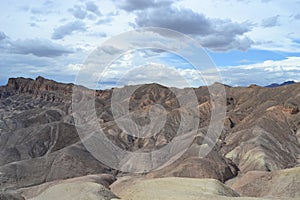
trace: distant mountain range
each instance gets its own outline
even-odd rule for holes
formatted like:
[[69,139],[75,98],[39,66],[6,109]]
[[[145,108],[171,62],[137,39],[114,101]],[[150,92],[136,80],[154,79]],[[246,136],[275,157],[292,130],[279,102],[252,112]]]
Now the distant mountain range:
[[285,82],[280,84],[276,83],[273,83],[271,84],[264,87],[270,88],[281,87],[281,86],[290,85],[296,83],[295,81],[287,81]]

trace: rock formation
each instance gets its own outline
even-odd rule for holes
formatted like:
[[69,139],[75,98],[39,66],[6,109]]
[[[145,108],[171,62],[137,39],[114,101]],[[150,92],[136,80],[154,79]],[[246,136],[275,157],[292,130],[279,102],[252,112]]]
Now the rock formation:
[[[35,79],[15,78],[9,79],[8,84],[0,87],[0,199],[47,199],[53,193],[62,192],[60,188],[76,192],[77,188],[87,188],[87,193],[96,193],[104,190],[105,195],[111,193],[105,189],[108,184],[85,181],[79,183],[62,183],[56,181],[96,174],[105,174],[117,179],[127,176],[150,180],[154,178],[171,177],[192,178],[188,184],[197,184],[194,180],[209,184],[216,190],[236,194],[219,182],[226,183],[242,196],[281,198],[299,198],[300,184],[294,178],[299,172],[297,167],[300,163],[300,84],[297,83],[274,88],[268,88],[256,86],[246,87],[235,87],[225,86],[227,108],[224,129],[215,146],[209,154],[203,158],[199,157],[199,148],[203,147],[203,140],[210,122],[212,105],[207,87],[194,88],[198,103],[193,110],[185,109],[185,105],[180,105],[177,98],[169,88],[156,84],[140,85],[128,100],[131,119],[137,124],[143,126],[148,124],[150,118],[149,113],[157,103],[164,108],[156,107],[161,112],[166,112],[166,125],[156,134],[152,134],[148,137],[140,138],[130,135],[127,130],[120,128],[113,115],[111,105],[111,101],[113,89],[92,91],[82,87],[95,95],[95,107],[98,121],[103,128],[105,134],[114,144],[127,151],[149,151],[162,148],[174,138],[179,127],[178,123],[181,119],[180,112],[184,112],[189,115],[199,119],[199,129],[188,149],[182,156],[173,163],[163,168],[144,174],[138,174],[124,173],[105,165],[92,156],[83,144],[78,135],[75,125],[72,109],[72,98],[73,84],[65,84],[39,77]],[[49,183],[55,183],[35,197],[29,197],[25,195],[24,188],[32,188]],[[275,184],[283,184],[286,192],[279,192],[275,189]],[[150,181],[140,186],[134,186],[132,190],[154,184]],[[134,165],[134,158],[128,158],[128,165]],[[168,180],[177,184],[175,179],[160,179],[156,181]],[[213,179],[221,182],[213,181],[206,179]],[[191,188],[187,193],[193,193]],[[72,198],[64,193],[66,198]],[[134,86],[125,86],[129,89]]]

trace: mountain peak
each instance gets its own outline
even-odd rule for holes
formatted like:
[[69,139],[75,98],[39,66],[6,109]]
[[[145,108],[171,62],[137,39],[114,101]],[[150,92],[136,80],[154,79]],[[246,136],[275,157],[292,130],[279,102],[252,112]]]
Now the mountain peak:
[[[72,92],[72,88],[73,84],[65,84],[61,83],[51,80],[45,78],[41,76],[39,76],[35,79],[19,77],[15,78],[9,78],[8,82],[6,86],[7,91],[10,91],[10,93],[14,93],[21,94],[19,93],[27,94],[25,93],[33,94],[37,97],[41,98],[45,98],[51,100],[63,100],[65,95],[69,96]],[[48,93],[47,94],[46,96],[46,91],[51,93],[52,94]]]
[[295,81],[287,81],[280,84],[276,83],[273,83],[269,85],[265,86],[265,87],[269,88],[282,87],[280,86],[290,85],[296,83]]
[[41,81],[48,80],[50,79],[47,79],[41,76],[38,76],[38,78],[37,76],[35,80],[37,81]]

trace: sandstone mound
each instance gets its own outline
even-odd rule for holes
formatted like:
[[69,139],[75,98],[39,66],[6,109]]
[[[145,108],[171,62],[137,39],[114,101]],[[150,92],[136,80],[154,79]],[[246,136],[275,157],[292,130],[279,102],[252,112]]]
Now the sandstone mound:
[[105,174],[99,174],[97,175],[90,175],[64,180],[58,180],[50,182],[49,182],[35,186],[20,189],[16,190],[16,191],[20,197],[21,196],[25,198],[26,199],[30,199],[35,198],[54,186],[64,184],[73,183],[71,184],[84,183],[93,183],[104,186],[104,187],[109,188],[109,184],[110,185],[116,180],[113,176]]
[[29,200],[54,200],[52,199],[61,200],[65,200],[69,199],[76,200],[111,200],[112,198],[116,198],[116,196],[111,192],[103,186],[99,184],[90,182],[79,182],[75,183],[63,183],[55,185],[47,189],[39,195],[38,196],[31,199]]
[[216,180],[212,179],[202,179],[180,178],[160,178],[156,179],[137,180],[132,182],[127,182],[119,188],[117,184],[112,187],[112,190],[120,197],[125,200],[135,200],[142,199],[146,200],[155,199],[187,199],[191,200],[202,199],[210,197],[218,196],[235,197],[240,196],[228,187],[224,185],[220,182]]

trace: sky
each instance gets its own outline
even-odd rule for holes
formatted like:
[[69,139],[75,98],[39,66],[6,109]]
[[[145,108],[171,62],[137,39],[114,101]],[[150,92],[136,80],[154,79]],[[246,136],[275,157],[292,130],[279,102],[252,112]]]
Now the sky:
[[[62,82],[70,82],[77,83],[78,74],[91,69],[85,68],[85,64],[90,62],[92,54],[105,42],[115,40],[119,35],[138,29],[150,27],[157,27],[173,30],[185,35],[201,45],[200,50],[194,50],[193,55],[205,51],[216,67],[219,77],[210,77],[210,81],[215,81],[234,86],[247,86],[251,84],[255,84],[264,86],[275,82],[279,83],[290,80],[300,81],[300,10],[300,1],[296,0],[287,1],[281,0],[209,0],[205,1],[183,0],[78,0],[55,1],[51,0],[29,0],[23,1],[11,0],[1,2],[0,13],[0,85],[6,84],[9,77],[25,77],[34,78],[38,76],[42,76]],[[205,74],[187,60],[185,56],[178,55],[171,51],[164,51],[156,45],[157,49],[129,49],[110,64],[104,71],[93,69],[92,74],[88,74],[86,86],[91,87],[109,88],[121,84],[137,84],[151,82],[157,82],[169,86],[184,87],[189,86],[196,87],[207,83]],[[147,37],[142,37],[143,42],[161,42],[162,36],[172,38],[172,42],[167,49],[172,45],[177,53],[178,48],[191,48],[183,45],[179,37],[173,39],[171,34],[156,36],[147,32]],[[104,54],[113,50],[105,48]],[[132,40],[129,36],[125,40]]]

